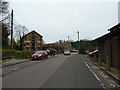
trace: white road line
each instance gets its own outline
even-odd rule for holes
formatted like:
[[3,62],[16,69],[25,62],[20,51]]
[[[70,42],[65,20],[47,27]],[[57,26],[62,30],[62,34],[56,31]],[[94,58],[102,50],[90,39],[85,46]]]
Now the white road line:
[[102,85],[102,82],[94,72],[86,62],[84,60],[85,65],[88,67],[95,77],[101,84],[104,89],[105,87],[103,83]]

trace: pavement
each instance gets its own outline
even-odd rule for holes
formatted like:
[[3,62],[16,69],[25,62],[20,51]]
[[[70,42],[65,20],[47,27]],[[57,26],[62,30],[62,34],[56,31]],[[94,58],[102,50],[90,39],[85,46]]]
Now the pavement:
[[[90,60],[86,60],[87,62],[90,66],[95,65],[94,67],[99,67],[97,68],[101,69],[101,71],[106,73],[109,77],[117,82],[117,85],[114,87],[119,87],[120,89],[120,71],[118,69],[111,67],[109,71],[106,69],[105,65],[101,64],[103,65],[99,65],[98,63],[94,62],[92,57],[87,56],[88,58],[86,59],[90,58],[88,59]],[[99,72],[99,71],[98,70],[98,72]],[[101,74],[101,73],[100,72],[100,74]]]
[[30,58],[28,59],[8,59],[8,62],[7,62],[0,64],[0,67],[4,67],[17,64],[27,62],[31,60]]
[[[27,58],[29,59],[6,59],[7,62],[2,62],[2,59],[0,62],[0,68],[3,67],[9,66],[22,63],[27,62],[31,60],[31,58]],[[56,56],[60,55],[62,54],[58,54]],[[50,57],[49,55],[48,57]]]
[[98,63],[96,63],[94,62],[95,65],[99,67],[99,68],[103,70],[111,76],[117,80],[120,85],[120,70],[116,69],[112,67],[111,67],[109,71],[105,69],[107,68],[106,67],[102,65],[101,67]]

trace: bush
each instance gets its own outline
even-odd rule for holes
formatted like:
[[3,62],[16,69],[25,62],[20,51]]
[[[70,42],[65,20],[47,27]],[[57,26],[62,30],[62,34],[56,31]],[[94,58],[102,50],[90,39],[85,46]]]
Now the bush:
[[26,58],[30,58],[32,53],[31,51],[26,50],[24,51],[16,51],[15,58],[23,59]]
[[22,58],[22,51],[16,51],[15,56],[15,58]]
[[7,59],[13,59],[11,58],[21,59],[30,58],[33,53],[32,51],[27,50],[23,51],[9,50],[2,50],[2,60]]

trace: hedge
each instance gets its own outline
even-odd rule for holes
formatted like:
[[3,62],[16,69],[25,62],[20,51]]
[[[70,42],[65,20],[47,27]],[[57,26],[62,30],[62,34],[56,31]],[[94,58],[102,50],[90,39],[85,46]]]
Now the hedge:
[[30,58],[32,53],[33,52],[26,50],[28,51],[16,51],[15,56],[15,58],[22,58],[20,59],[26,58]]
[[5,59],[13,59],[11,58],[21,59],[30,58],[33,52],[28,50],[23,51],[9,50],[3,50],[2,53],[2,57],[3,61]]

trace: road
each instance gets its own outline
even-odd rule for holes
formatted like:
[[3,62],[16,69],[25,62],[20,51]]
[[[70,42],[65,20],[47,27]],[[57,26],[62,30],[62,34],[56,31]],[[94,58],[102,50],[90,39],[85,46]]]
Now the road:
[[[88,59],[88,57],[84,55],[73,54],[69,56],[60,55],[56,55],[58,56],[47,59],[43,60],[45,61],[40,61],[36,64],[34,64],[25,68],[23,68],[17,71],[11,73],[7,75],[2,78],[3,81],[2,86],[3,84],[3,88],[105,88],[106,86],[111,88],[110,84],[106,83],[108,81],[103,80],[99,80],[102,79],[98,77],[104,77],[96,74],[96,71],[98,71],[98,67],[97,70],[92,70],[90,69],[88,64],[86,63]],[[32,62],[36,62],[38,61],[34,61]],[[115,81],[114,84],[116,84]],[[111,83],[113,83],[112,81]]]

